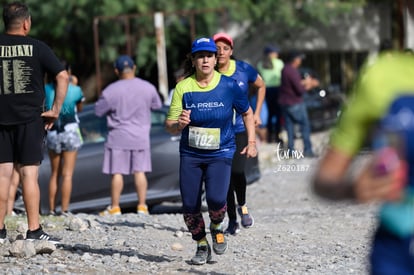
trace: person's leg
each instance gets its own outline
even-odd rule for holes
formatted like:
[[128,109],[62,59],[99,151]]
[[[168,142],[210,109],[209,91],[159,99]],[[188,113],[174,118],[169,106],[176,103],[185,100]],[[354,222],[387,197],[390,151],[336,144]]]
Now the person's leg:
[[222,222],[225,216],[227,205],[227,192],[229,185],[231,174],[231,169],[232,159],[221,158],[223,159],[210,159],[208,164],[206,168],[205,179],[205,185],[206,197],[209,210],[210,218],[213,223],[218,224]]
[[236,196],[238,205],[244,205],[246,201],[246,193],[247,183],[245,173],[246,159],[245,155],[241,155],[240,152],[246,147],[248,143],[247,132],[236,133],[236,151],[233,158],[231,180]]
[[[45,133],[43,119],[40,117],[33,121],[24,125],[19,125],[16,136],[18,142],[16,152],[17,157],[16,161],[19,165],[19,172],[21,179],[23,194],[23,199],[27,216],[28,230],[31,231],[40,230],[39,233],[43,234],[41,228],[39,219],[40,197],[40,190],[38,182],[39,171],[39,167],[43,158],[44,150]],[[46,233],[45,237],[49,238]]]
[[237,219],[235,197],[234,191],[235,193],[235,186],[237,183],[237,179],[235,179],[235,175],[241,171],[240,165],[242,161],[241,160],[242,156],[238,153],[243,149],[238,148],[240,147],[238,140],[240,140],[239,135],[241,134],[237,133],[236,134],[235,138],[236,142],[236,151],[233,156],[232,164],[231,169],[231,173],[229,185],[228,184],[229,188],[227,192],[227,212],[230,223],[234,223],[238,220]]
[[137,172],[134,174],[135,184],[136,190],[138,195],[138,199],[139,203],[138,202],[138,207],[145,207],[146,209],[146,200],[147,188],[148,184],[146,176],[144,172]]
[[75,167],[77,156],[77,151],[82,147],[83,141],[80,133],[79,128],[77,123],[70,123],[65,125],[64,132],[59,134],[62,150],[61,154],[63,163],[61,165],[61,175],[62,179],[61,192],[61,207],[62,213],[68,212],[72,190],[73,180],[73,175]]
[[274,141],[275,127],[274,119],[276,115],[275,111],[275,106],[276,102],[275,93],[276,91],[274,87],[267,87],[266,92],[266,97],[265,99],[268,111],[267,127],[268,141],[268,142],[272,142]]
[[294,121],[291,116],[289,108],[291,107],[287,106],[284,106],[282,109],[283,116],[285,120],[285,125],[287,133],[288,144],[288,148],[291,153],[294,149]]
[[62,174],[61,198],[61,208],[62,212],[64,212],[68,211],[69,207],[72,189],[72,182],[74,170],[76,162],[77,155],[77,151],[63,151],[62,154],[63,159]]
[[282,109],[279,103],[278,104],[280,91],[278,86],[275,89],[275,101],[274,110],[276,118],[275,130],[276,142],[279,143],[283,143],[283,141],[280,137],[280,134],[282,130],[282,126],[283,118]]
[[111,186],[111,207],[112,209],[121,207],[120,206],[120,198],[123,188],[123,175],[121,174],[114,174],[112,175]]
[[16,126],[0,126],[0,240],[4,240],[6,237],[6,230],[4,224],[4,220],[7,213],[9,195],[9,191],[13,172],[14,162],[14,150],[13,141],[15,140],[14,135]]
[[222,223],[224,219],[226,211],[227,197],[226,192],[228,191],[231,174],[232,159],[221,158],[221,159],[213,158],[209,160],[206,168],[205,179],[206,197],[208,206],[208,210],[211,223],[210,224],[210,231],[213,242],[213,249],[216,254],[220,255],[226,252],[228,246],[224,234]]
[[247,228],[252,226],[254,223],[254,219],[250,214],[247,208],[246,203],[246,198],[247,182],[245,173],[246,159],[245,155],[240,155],[239,152],[247,145],[248,141],[246,132],[236,133],[236,152],[233,160],[231,180],[236,196],[238,205],[237,209],[241,217],[241,222],[242,226]]
[[27,215],[28,225],[28,230],[33,231],[39,229],[40,225],[39,218],[40,192],[38,182],[38,173],[39,165],[21,165],[19,173],[20,173],[22,185],[23,193],[23,198]]
[[246,203],[246,194],[247,184],[246,177],[244,173],[240,174],[235,174],[234,177],[234,190],[236,194],[237,203],[239,206],[247,204]]
[[14,206],[17,189],[20,181],[20,178],[17,165],[18,164],[14,165],[12,178],[10,187],[9,192],[8,204],[7,211],[7,215],[12,215]]
[[59,184],[59,176],[61,159],[61,155],[54,152],[55,151],[49,150],[49,155],[51,171],[51,175],[50,175],[48,192],[49,196],[49,210],[51,211],[55,211],[56,203],[57,192]]
[[262,122],[263,123],[256,128],[256,132],[261,142],[266,143],[268,142],[268,131],[267,126],[269,113],[266,101],[264,101],[262,107],[261,111],[260,116]]
[[229,188],[229,189],[227,193],[227,212],[229,220],[233,221],[237,221],[236,208],[234,191],[234,187],[233,176],[230,181]]
[[150,149],[144,150],[136,150],[132,151],[132,159],[131,170],[130,172],[134,174],[134,178],[136,191],[138,196],[138,201],[137,212],[141,214],[148,214],[148,209],[146,203],[146,196],[147,192],[148,184],[147,178],[145,173],[153,171],[152,170],[151,157],[151,153]]
[[184,221],[192,237],[197,243],[197,247],[195,255],[190,259],[193,264],[201,265],[206,263],[211,260],[211,248],[207,240],[206,235],[205,222],[201,210],[201,199],[203,179],[204,179],[205,164],[201,158],[180,156],[180,189],[183,206],[183,215]]
[[0,229],[4,229],[4,220],[7,213],[7,209],[9,194],[9,189],[11,184],[11,180],[13,172],[13,162],[3,162],[5,163],[0,163]]
[[107,215],[117,215],[121,214],[120,203],[120,198],[123,188],[123,175],[131,174],[131,163],[132,151],[128,150],[121,150],[109,148],[106,147],[104,154],[103,173],[112,175],[111,182],[111,205],[105,210],[98,213],[102,216]]
[[196,241],[200,241],[206,238],[205,223],[201,211],[201,199],[204,168],[202,160],[193,157],[181,156],[180,161],[180,190],[182,201],[183,216],[186,225],[192,236],[192,239]]
[[309,120],[305,104],[303,103],[302,103],[298,105],[298,108],[296,113],[298,117],[298,123],[300,124],[302,139],[303,139],[304,153],[305,156],[313,156],[312,144],[311,143],[310,136],[311,132]]

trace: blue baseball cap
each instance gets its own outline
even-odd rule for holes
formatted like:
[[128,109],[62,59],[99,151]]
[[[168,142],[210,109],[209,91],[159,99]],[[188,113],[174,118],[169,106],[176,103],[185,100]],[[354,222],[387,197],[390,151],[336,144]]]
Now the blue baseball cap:
[[217,48],[214,39],[209,37],[202,37],[204,38],[199,38],[195,40],[192,44],[192,48],[191,52],[192,54],[197,52],[204,51],[212,52],[216,53],[217,52]]
[[280,48],[278,46],[274,45],[267,45],[264,49],[264,53],[267,54],[274,53],[272,52],[278,53],[280,52]]
[[122,55],[118,57],[114,63],[114,67],[120,72],[124,71],[127,68],[132,69],[134,66],[134,62],[130,56],[126,55]]

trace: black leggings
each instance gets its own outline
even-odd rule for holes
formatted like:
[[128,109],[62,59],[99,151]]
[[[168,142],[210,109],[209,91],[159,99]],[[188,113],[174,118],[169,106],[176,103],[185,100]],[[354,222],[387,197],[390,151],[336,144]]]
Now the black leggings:
[[228,194],[227,195],[227,210],[228,216],[230,220],[237,220],[236,208],[235,199],[235,193],[236,195],[238,205],[244,205],[246,202],[246,189],[247,183],[245,173],[244,171],[246,163],[246,156],[239,154],[248,143],[246,132],[236,133],[236,151],[233,158],[231,176]]
[[280,105],[278,104],[279,92],[279,87],[266,87],[266,103],[268,107],[268,119],[267,123],[268,137],[268,142],[280,142],[279,135],[282,129],[282,113]]

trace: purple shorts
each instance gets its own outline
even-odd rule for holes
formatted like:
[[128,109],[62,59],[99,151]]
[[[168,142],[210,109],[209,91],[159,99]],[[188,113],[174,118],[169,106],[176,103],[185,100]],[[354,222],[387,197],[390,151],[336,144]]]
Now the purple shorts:
[[105,147],[103,166],[103,170],[102,170],[104,174],[119,174],[128,175],[133,174],[136,172],[152,172],[151,158],[151,154],[150,150],[131,150],[113,149]]

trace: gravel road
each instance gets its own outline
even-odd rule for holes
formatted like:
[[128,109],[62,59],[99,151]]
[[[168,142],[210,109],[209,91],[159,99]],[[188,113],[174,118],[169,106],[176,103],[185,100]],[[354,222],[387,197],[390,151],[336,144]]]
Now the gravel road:
[[[213,255],[212,262],[202,266],[191,265],[189,261],[195,251],[195,245],[186,229],[177,204],[165,204],[149,216],[141,216],[132,213],[111,217],[100,217],[95,215],[77,214],[70,217],[42,217],[43,225],[48,233],[62,238],[62,245],[50,254],[40,254],[30,257],[22,258],[11,256],[9,252],[11,243],[1,245],[0,266],[4,274],[217,274],[367,274],[367,257],[369,249],[371,232],[375,223],[376,205],[352,205],[345,203],[332,204],[318,199],[310,192],[309,183],[314,168],[317,164],[317,159],[279,160],[275,144],[260,145],[260,153],[262,176],[261,180],[248,186],[247,197],[248,206],[255,219],[253,228],[244,229],[236,236],[228,236],[229,250],[223,255]],[[25,232],[25,216],[7,217],[6,225],[9,229],[9,236],[12,244],[20,232]],[[326,143],[326,133],[311,136],[317,152],[321,153]]]

